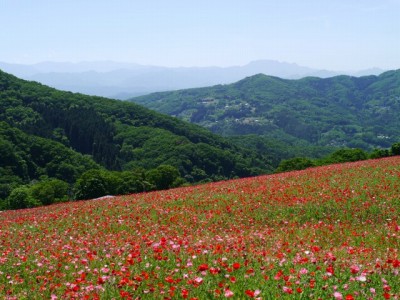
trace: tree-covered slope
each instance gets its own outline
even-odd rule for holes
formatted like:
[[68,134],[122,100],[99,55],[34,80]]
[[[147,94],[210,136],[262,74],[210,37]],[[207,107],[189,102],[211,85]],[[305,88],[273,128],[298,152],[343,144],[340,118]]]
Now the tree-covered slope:
[[287,142],[289,144],[294,142],[306,145],[340,147],[360,147],[366,149],[377,147],[388,147],[400,139],[400,70],[386,72],[378,76],[355,77],[339,76],[325,79],[309,77],[298,80],[286,80],[259,74],[229,85],[219,85],[207,88],[192,89],[161,93],[138,97],[131,100],[147,107],[200,125],[210,129],[214,132],[228,136],[237,135],[257,134]]
[[0,199],[5,199],[14,188],[22,184],[36,180],[44,176],[54,178],[61,179],[71,184],[75,182],[80,175],[91,169],[98,169],[101,167],[93,161],[90,156],[81,154],[58,142],[25,133],[17,128],[14,128],[5,122],[0,122]]
[[139,168],[149,169],[164,165],[171,165],[178,169],[181,176],[192,182],[204,179],[221,179],[236,176],[242,177],[267,172],[272,170],[266,160],[250,151],[242,149],[198,126],[169,117],[132,103],[59,91],[34,82],[25,81],[0,71],[0,150],[2,154],[0,169],[10,176],[16,176],[26,182],[44,175],[56,177],[57,172],[64,174],[69,172],[57,170],[48,175],[49,164],[53,164],[55,169],[67,164],[76,166],[95,168],[101,166],[110,170],[131,170]]

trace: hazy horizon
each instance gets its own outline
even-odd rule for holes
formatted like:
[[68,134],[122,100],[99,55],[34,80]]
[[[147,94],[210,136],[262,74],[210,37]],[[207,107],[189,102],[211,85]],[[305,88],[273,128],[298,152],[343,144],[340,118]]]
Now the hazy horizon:
[[[17,63],[2,61],[0,63],[4,63],[12,65],[33,66],[43,64],[72,64],[72,65],[104,63],[116,64],[125,65],[135,65],[143,67],[148,67],[171,68],[171,69],[178,68],[200,68],[198,69],[207,68],[225,68],[240,67],[244,67],[250,64],[260,62],[274,62],[278,63],[294,65],[298,66],[313,69],[306,65],[302,65],[295,62],[282,61],[265,58],[260,59],[253,60],[245,63],[221,66],[222,65],[208,65],[202,66],[190,65],[184,66],[180,65],[174,66],[161,65],[147,64],[143,64],[135,62],[122,61],[106,60],[95,60],[91,61],[87,60],[75,61],[55,61],[49,60],[45,61],[41,61],[30,63]],[[396,68],[388,69],[384,69],[375,66],[371,66],[371,67],[360,69],[334,70],[328,69],[327,68],[315,69],[316,70],[338,72],[355,72],[371,70],[376,69],[380,69],[384,71],[398,69]]]
[[140,2],[126,0],[106,1],[86,0],[53,1],[47,0],[25,1],[0,0],[0,26],[8,29],[1,32],[0,62],[17,64],[34,64],[42,62],[82,62],[107,61],[169,67],[219,67],[242,66],[256,60],[271,60],[290,63],[316,69],[339,71],[351,71],[375,68],[388,69],[400,69],[400,40],[398,36],[400,25],[400,1],[393,0],[335,1],[321,0],[289,1],[254,0],[245,2],[238,0],[203,1],[199,2],[178,0],[162,1],[152,0]]

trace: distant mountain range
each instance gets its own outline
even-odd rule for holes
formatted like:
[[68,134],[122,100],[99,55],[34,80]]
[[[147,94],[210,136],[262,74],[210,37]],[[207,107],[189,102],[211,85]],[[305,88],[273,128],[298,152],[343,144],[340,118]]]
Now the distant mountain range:
[[131,97],[148,94],[153,92],[192,88],[232,83],[246,77],[261,73],[288,79],[297,79],[310,76],[325,78],[341,74],[356,76],[371,75],[378,75],[385,70],[375,68],[361,71],[349,72],[335,72],[327,70],[321,70],[300,66],[296,64],[269,60],[258,60],[243,66],[221,67],[178,67],[174,68],[155,66],[148,66],[130,63],[122,63],[106,61],[71,63],[65,62],[45,62],[29,65],[4,63],[0,61],[0,69],[24,79],[36,81],[58,89],[92,95],[102,96],[119,99],[127,99]]
[[400,70],[385,72],[378,76],[373,75],[360,77],[338,76],[323,79],[314,77],[292,80],[258,74],[244,79],[233,84],[157,93],[131,99],[131,101],[162,113],[168,114],[205,127],[218,134],[233,136],[254,134],[258,137],[287,141],[293,144],[308,143],[315,146],[349,147],[370,150],[376,147],[388,147],[393,143],[400,141]]

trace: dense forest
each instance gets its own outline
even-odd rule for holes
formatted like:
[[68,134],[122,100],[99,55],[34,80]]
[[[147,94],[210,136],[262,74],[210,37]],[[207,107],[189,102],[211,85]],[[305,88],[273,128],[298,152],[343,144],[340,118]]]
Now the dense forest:
[[[132,103],[59,91],[34,82],[25,81],[0,71],[0,205],[13,208],[36,205],[40,197],[32,197],[31,187],[35,185],[52,191],[54,201],[66,198],[91,198],[108,194],[136,192],[207,181],[249,176],[272,172],[271,160],[268,154],[260,155],[250,150],[234,145],[226,139],[215,135],[201,127],[166,116]],[[37,187],[36,194],[40,194]]]
[[277,148],[287,148],[291,155],[300,155],[305,151],[316,157],[321,157],[339,147],[359,148],[370,151],[376,148],[387,148],[400,139],[400,70],[386,72],[378,76],[353,77],[347,76],[338,76],[324,79],[313,77],[309,77],[298,80],[288,80],[259,74],[242,80],[233,84],[152,94],[131,99],[132,101],[163,113],[171,115],[202,126],[218,134],[231,137],[231,140],[240,144],[248,144],[256,150],[260,148],[272,151]]

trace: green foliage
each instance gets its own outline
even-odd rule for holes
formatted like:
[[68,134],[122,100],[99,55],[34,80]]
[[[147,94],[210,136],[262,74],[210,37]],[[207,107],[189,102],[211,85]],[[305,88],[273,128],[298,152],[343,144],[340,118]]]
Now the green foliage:
[[[389,149],[374,149],[370,154],[360,149],[354,149],[344,148],[335,151],[332,153],[322,158],[318,159],[312,159],[300,157],[296,157],[291,159],[283,160],[276,169],[275,172],[279,173],[280,172],[305,169],[309,167],[332,164],[339,163],[352,162],[369,159],[374,159],[386,157],[390,156],[391,152]],[[396,147],[395,143],[394,147]]]
[[130,171],[126,171],[117,173],[121,180],[117,189],[117,194],[130,194],[139,192],[148,191],[152,189],[152,185],[146,180],[145,173],[145,169],[140,168]]
[[369,158],[374,159],[386,157],[390,156],[390,151],[387,149],[375,149],[369,154]]
[[35,184],[30,188],[30,193],[33,199],[34,199],[38,202],[42,203],[44,205],[48,205],[57,202],[62,202],[68,200],[68,193],[69,187],[68,183],[58,179],[49,179],[42,181]]
[[185,183],[179,177],[179,171],[175,167],[167,165],[162,165],[146,172],[144,169],[137,169],[130,171],[116,172],[118,171],[110,171],[102,169],[95,169],[85,172],[77,181],[74,188],[75,192],[75,197],[78,199],[90,199],[108,195],[128,194],[158,189],[165,189]]
[[269,162],[274,168],[277,168],[281,161],[297,157],[304,157],[321,158],[337,150],[335,147],[316,146],[304,141],[299,141],[282,132],[278,135],[270,137],[254,135],[255,134],[250,135],[236,136],[228,137],[231,142],[241,147],[245,147],[259,154],[264,160]]
[[9,209],[17,209],[28,208],[37,206],[41,205],[41,203],[32,197],[30,189],[28,186],[20,186],[12,190],[12,191],[6,200],[6,208]]
[[103,170],[95,169],[86,172],[78,179],[75,185],[75,191],[77,199],[86,199],[97,198],[108,194],[112,195],[116,193],[118,184],[120,184],[119,179],[114,173]]
[[400,143],[394,143],[391,147],[391,151],[392,155],[400,155]]
[[[8,169],[0,168],[0,200],[3,199],[3,200],[7,198],[10,194],[13,189],[23,184],[23,180],[20,177],[13,175],[12,171]],[[4,205],[0,205],[0,207],[6,205],[4,201],[3,202]]]
[[84,156],[57,142],[29,134],[11,126],[4,122],[0,122],[0,198],[5,199],[17,185],[27,184],[35,180],[39,180],[41,176],[45,176],[55,178],[66,181],[71,184],[76,181],[77,177],[87,170],[100,167],[88,156]]
[[340,149],[334,152],[321,160],[322,164],[332,164],[337,163],[352,162],[356,161],[365,160],[369,158],[369,154],[361,149],[353,149],[343,148],[345,149]]
[[195,167],[192,171],[190,175],[186,176],[187,180],[191,182],[203,182],[208,179],[207,175],[205,171],[199,168]]
[[160,165],[160,166],[147,172],[146,177],[150,183],[154,184],[157,189],[160,190],[167,189],[174,186],[174,183],[176,183],[179,176],[180,175],[178,169],[172,166],[168,165]]
[[295,170],[302,170],[307,168],[316,166],[315,162],[310,159],[301,157],[295,157],[297,158],[287,159],[289,160],[284,160],[281,162],[276,170],[277,173]]

